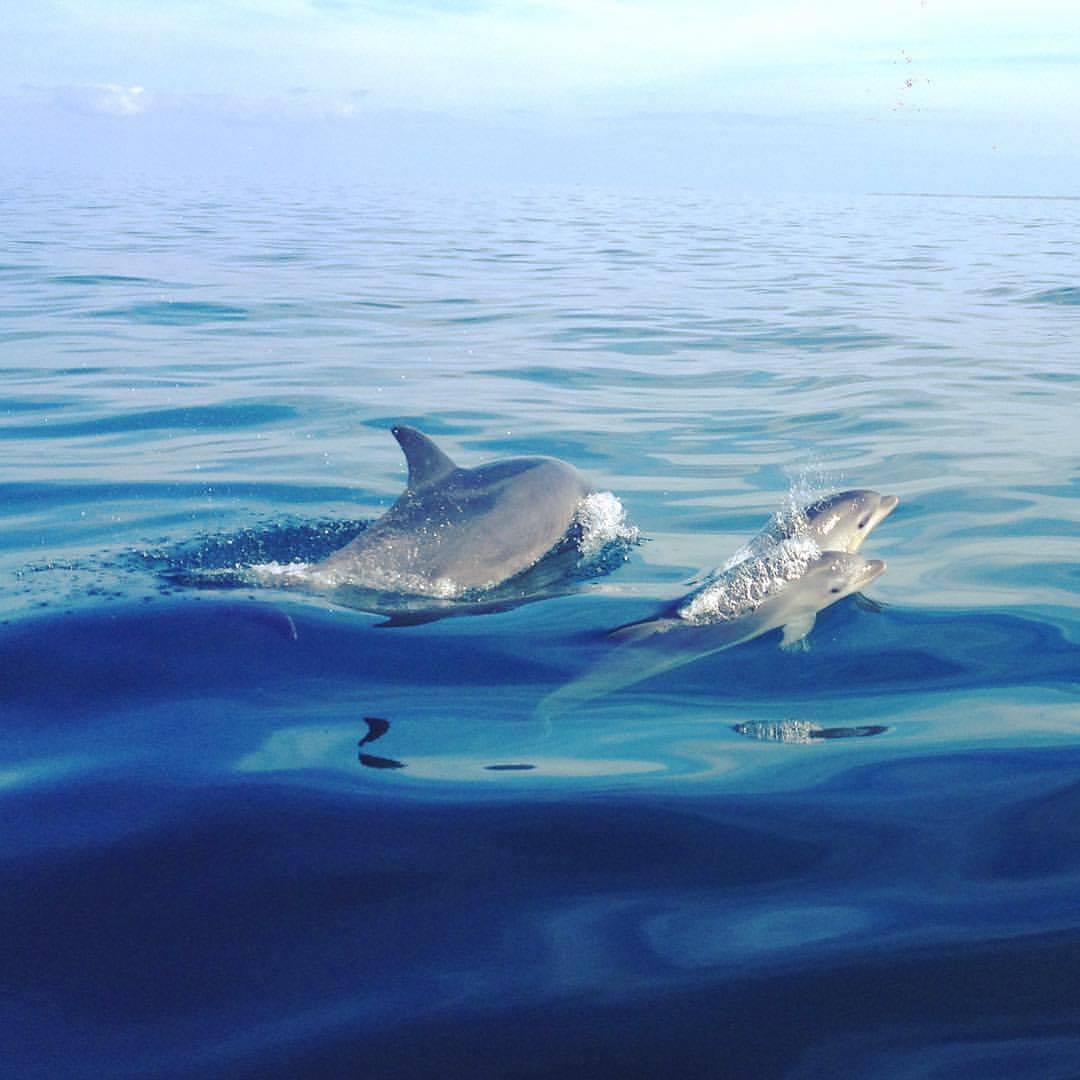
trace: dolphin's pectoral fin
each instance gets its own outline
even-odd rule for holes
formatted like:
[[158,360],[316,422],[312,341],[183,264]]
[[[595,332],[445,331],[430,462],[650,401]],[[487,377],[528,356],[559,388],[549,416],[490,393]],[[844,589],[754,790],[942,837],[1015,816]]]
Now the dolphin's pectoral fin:
[[780,648],[786,651],[808,651],[810,646],[806,638],[815,625],[815,612],[791,620],[783,626],[783,635],[780,644]]
[[400,445],[405,456],[408,467],[408,488],[413,491],[429,486],[456,470],[457,466],[432,440],[417,429],[406,425],[397,425],[392,428],[392,433]]
[[388,615],[382,622],[374,624],[374,629],[404,627],[421,625],[438,620],[445,617],[447,613],[443,611],[420,611],[412,612],[404,611]]

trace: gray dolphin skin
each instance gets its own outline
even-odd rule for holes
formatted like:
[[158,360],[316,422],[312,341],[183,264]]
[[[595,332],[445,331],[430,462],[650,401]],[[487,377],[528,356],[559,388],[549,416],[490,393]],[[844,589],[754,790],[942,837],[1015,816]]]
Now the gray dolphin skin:
[[753,610],[768,594],[808,572],[815,557],[826,552],[855,554],[872,530],[898,506],[898,498],[864,488],[831,494],[802,507],[776,513],[759,533],[693,592],[663,609],[659,615],[612,631],[613,638],[633,636],[634,628],[664,621],[665,617],[687,620],[694,625],[721,620],[730,621]]
[[865,560],[859,555],[834,551],[818,552],[807,544],[800,551],[781,552],[756,560],[747,560],[713,578],[705,588],[685,599],[672,613],[621,627],[609,635],[619,645],[586,674],[551,694],[541,702],[536,714],[543,718],[560,714],[578,705],[762,635],[774,629],[783,628],[782,648],[799,647],[813,626],[818,612],[869,585],[887,569],[883,560]]
[[845,552],[827,551],[809,555],[804,557],[799,553],[744,562],[713,579],[706,588],[686,599],[676,614],[633,623],[612,632],[612,638],[622,641],[634,641],[675,630],[691,630],[698,642],[708,642],[708,653],[745,642],[777,628],[783,628],[781,648],[797,648],[812,629],[818,612],[867,586],[887,568],[883,560],[867,560]]
[[781,648],[803,648],[819,611],[864,588],[886,570],[883,560],[864,560],[856,554],[870,532],[898,506],[898,498],[863,488],[836,493],[779,513],[720,570],[709,576],[698,588],[650,618],[619,627],[608,636],[617,646],[592,669],[544,699],[537,710],[539,716],[552,716],[581,703],[782,628]]
[[488,589],[530,568],[557,545],[573,523],[580,501],[594,489],[572,465],[550,457],[519,457],[493,461],[473,468],[459,467],[428,437],[415,428],[400,424],[391,429],[404,453],[408,467],[407,488],[389,510],[350,543],[305,571],[308,584],[330,591],[352,588],[447,599],[469,591]]
[[868,489],[853,489],[823,497],[802,508],[777,513],[761,531],[729,560],[726,566],[730,567],[746,558],[760,556],[782,541],[800,536],[814,541],[820,549],[852,553],[857,552],[869,533],[895,509],[899,501],[895,495],[884,495]]

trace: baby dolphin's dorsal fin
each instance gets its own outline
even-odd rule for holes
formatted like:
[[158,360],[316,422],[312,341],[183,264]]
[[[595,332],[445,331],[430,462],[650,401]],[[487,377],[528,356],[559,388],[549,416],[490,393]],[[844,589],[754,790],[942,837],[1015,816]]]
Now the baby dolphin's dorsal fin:
[[428,437],[417,429],[406,425],[396,425],[390,430],[403,450],[408,466],[408,490],[417,491],[440,480],[457,468],[456,464]]

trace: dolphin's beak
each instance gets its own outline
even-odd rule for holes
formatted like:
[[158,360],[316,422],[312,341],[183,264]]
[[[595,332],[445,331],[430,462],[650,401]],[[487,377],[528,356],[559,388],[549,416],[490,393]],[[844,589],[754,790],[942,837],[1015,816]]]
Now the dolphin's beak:
[[899,502],[898,496],[893,495],[886,495],[881,497],[879,505],[879,514],[878,521],[882,520],[890,514],[895,509]]
[[886,561],[879,559],[870,559],[865,562],[861,578],[860,588],[864,587],[881,575],[887,567]]

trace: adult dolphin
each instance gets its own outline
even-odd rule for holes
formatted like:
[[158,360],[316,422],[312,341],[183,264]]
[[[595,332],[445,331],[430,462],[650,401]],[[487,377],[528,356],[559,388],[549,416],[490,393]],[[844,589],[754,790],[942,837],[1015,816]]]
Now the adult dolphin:
[[398,424],[391,429],[407,460],[408,486],[390,509],[348,544],[302,573],[308,583],[322,590],[355,589],[442,599],[488,590],[529,569],[559,545],[573,525],[582,500],[595,490],[572,465],[551,457],[533,456],[502,459],[470,468],[458,466],[434,441],[416,428]]

